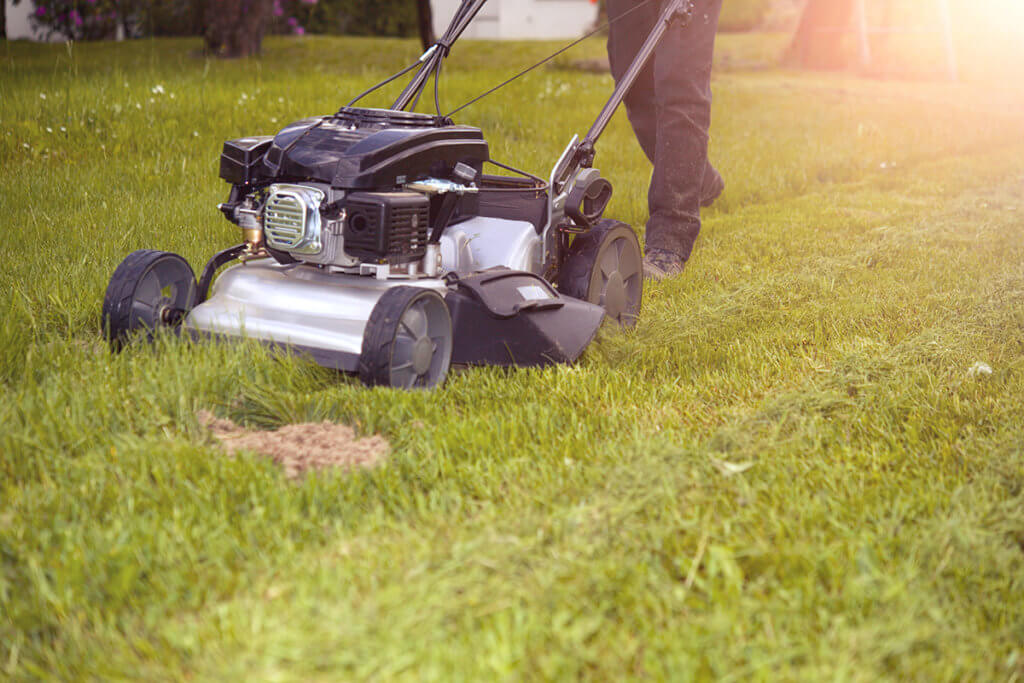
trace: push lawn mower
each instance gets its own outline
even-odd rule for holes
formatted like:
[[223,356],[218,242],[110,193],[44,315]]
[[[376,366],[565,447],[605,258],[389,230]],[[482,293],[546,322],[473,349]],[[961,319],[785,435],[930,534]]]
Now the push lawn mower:
[[[254,136],[225,142],[220,161],[220,177],[232,184],[229,200],[219,206],[225,217],[240,228],[244,242],[214,255],[197,281],[186,259],[168,252],[144,250],[131,253],[114,272],[103,304],[103,325],[116,348],[135,331],[172,327],[196,336],[247,337],[306,354],[322,365],[358,374],[366,384],[409,388],[435,386],[444,380],[451,364],[539,365],[575,361],[590,342],[606,316],[623,325],[633,325],[641,308],[642,260],[637,238],[629,225],[602,217],[613,188],[592,165],[596,142],[670,23],[690,20],[689,0],[667,1],[660,21],[586,136],[573,138],[546,180],[492,161],[481,131],[439,115],[411,112],[432,75],[436,83],[448,51],[487,0],[464,0],[441,39],[415,63],[359,96],[335,114],[293,122],[274,136]],[[354,107],[364,95],[414,70],[415,75],[389,110]],[[483,172],[488,162],[515,175],[494,175]],[[238,260],[215,280],[219,268]]]

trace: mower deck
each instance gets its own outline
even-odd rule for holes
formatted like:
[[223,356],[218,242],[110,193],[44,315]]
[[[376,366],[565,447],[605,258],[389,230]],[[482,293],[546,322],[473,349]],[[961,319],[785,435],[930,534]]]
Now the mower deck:
[[443,297],[448,292],[444,281],[436,278],[409,280],[381,280],[370,277],[333,273],[301,264],[281,265],[269,258],[252,261],[229,268],[217,279],[211,297],[190,312],[183,323],[187,330],[221,336],[256,338],[272,344],[310,353],[320,364],[346,371],[357,370],[367,322],[377,302],[388,289],[403,285],[434,290]]

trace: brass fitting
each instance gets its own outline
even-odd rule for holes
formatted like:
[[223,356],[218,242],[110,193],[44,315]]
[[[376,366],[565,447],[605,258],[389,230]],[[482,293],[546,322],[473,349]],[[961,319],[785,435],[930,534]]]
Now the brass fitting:
[[268,257],[268,255],[264,247],[263,238],[263,232],[261,227],[251,227],[249,228],[243,228],[243,240],[246,246],[245,251],[238,257],[243,264],[249,260]]

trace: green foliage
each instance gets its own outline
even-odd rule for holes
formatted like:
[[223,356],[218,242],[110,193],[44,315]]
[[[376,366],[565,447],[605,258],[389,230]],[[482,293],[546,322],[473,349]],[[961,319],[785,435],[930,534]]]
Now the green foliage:
[[[210,0],[68,0],[38,0],[35,5],[42,10],[33,19],[45,34],[80,40],[108,39],[114,36],[118,23],[122,23],[130,35],[180,36],[201,34]],[[311,3],[300,0],[279,0],[283,14],[275,19],[271,28],[277,33],[293,33],[299,25],[306,31],[317,33],[389,36],[411,36],[417,32],[415,0],[383,0],[369,4],[360,0],[321,0]]]
[[381,0],[371,3],[358,0],[320,0],[313,6],[307,6],[309,15],[304,24],[307,30],[314,33],[387,36],[414,36],[417,30],[415,0]]
[[33,0],[35,9],[32,15],[32,21],[46,37],[57,37],[69,40],[87,40],[108,39],[114,36],[123,12],[118,0]]
[[[272,37],[262,60],[203,61],[195,39],[62,46],[5,43],[0,77],[0,480],[0,677],[16,680],[404,680],[587,679],[1017,680],[1024,676],[1024,424],[1024,302],[1022,93],[1007,87],[870,82],[763,70],[736,73],[720,67],[778,53],[786,38],[726,34],[719,44],[712,154],[728,182],[683,277],[647,288],[642,319],[633,332],[606,330],[577,365],[536,370],[467,369],[433,394],[364,389],[352,379],[248,344],[198,344],[168,336],[112,355],[99,340],[99,310],[108,278],[124,254],[139,247],[179,251],[195,265],[239,237],[216,209],[227,189],[215,176],[223,139],[277,130],[290,120],[325,111],[416,57],[416,41]],[[607,75],[550,68],[460,113],[459,122],[484,127],[495,158],[545,174],[572,134],[584,131],[612,85]],[[227,458],[198,425],[200,408],[257,428],[328,419],[388,437],[394,450],[386,467],[350,475],[326,473],[294,483],[256,453]],[[506,77],[511,61],[531,63],[554,44],[471,42],[456,49],[441,94],[445,104],[462,102]],[[642,227],[650,169],[621,114],[599,144],[597,162],[617,189],[609,214]],[[601,55],[602,42],[581,45],[583,56]],[[991,365],[991,375],[968,372],[977,361]]]

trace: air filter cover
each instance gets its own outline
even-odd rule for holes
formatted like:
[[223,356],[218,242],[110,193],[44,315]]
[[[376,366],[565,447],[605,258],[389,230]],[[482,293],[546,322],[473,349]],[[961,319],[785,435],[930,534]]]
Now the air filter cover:
[[420,259],[425,255],[429,228],[429,198],[423,194],[412,192],[389,192],[383,193],[358,192],[347,195],[345,202],[346,220],[343,233],[345,253],[360,259],[393,263],[403,263]]

